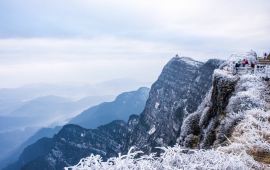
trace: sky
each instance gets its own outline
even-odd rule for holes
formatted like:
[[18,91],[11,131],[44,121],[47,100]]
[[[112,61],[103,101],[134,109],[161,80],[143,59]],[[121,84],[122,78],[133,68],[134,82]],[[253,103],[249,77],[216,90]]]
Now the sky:
[[64,84],[65,83],[94,84],[115,79],[130,79],[149,85],[156,80],[166,62],[178,53],[182,56],[188,56],[201,61],[205,61],[210,58],[219,58],[224,59],[233,53],[244,52],[253,49],[260,54],[266,51],[270,51],[270,0],[237,0],[231,1],[223,0],[117,0],[7,0],[0,0],[0,88],[17,87],[27,84],[40,83]]

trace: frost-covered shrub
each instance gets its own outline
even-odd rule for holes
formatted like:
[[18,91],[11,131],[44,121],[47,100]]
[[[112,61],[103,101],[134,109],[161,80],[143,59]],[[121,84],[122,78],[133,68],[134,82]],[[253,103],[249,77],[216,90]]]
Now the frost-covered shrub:
[[246,149],[244,150],[250,150],[257,149],[269,152],[269,157],[270,155],[270,111],[266,112],[262,110],[254,109],[245,112],[244,115],[245,115],[243,121],[242,121],[236,126],[231,139],[232,143],[226,147],[233,150],[241,149],[240,150]]
[[234,127],[236,126],[238,122],[240,122],[243,118],[244,115],[241,113],[227,113],[225,118],[219,121],[220,125],[217,129],[217,133],[216,142],[215,141],[214,145],[219,145],[225,142],[227,142],[227,138],[230,137]]
[[197,112],[194,113],[189,115],[184,121],[181,128],[181,133],[179,138],[177,139],[178,143],[182,143],[180,144],[186,147],[192,147],[194,140],[193,136],[194,137],[200,133],[200,128],[199,126],[200,114]]
[[92,155],[89,157],[82,159],[77,165],[70,167],[65,168],[66,170],[70,169],[79,170],[124,170],[128,169],[137,170],[173,170],[184,169],[193,170],[198,169],[202,170],[215,169],[235,169],[244,170],[249,169],[252,167],[260,167],[250,156],[245,153],[237,154],[227,153],[217,150],[184,150],[178,145],[173,147],[161,148],[164,152],[160,157],[156,157],[154,154],[141,156],[143,157],[136,158],[136,155],[141,152],[130,152],[125,156],[120,155],[116,158],[112,158],[107,161],[103,162],[100,156],[96,155],[97,156]]
[[265,104],[264,100],[262,100],[262,96],[263,92],[266,88],[264,83],[262,82],[260,78],[253,75],[245,75],[241,76],[239,81],[237,85],[235,95],[231,97],[227,108],[227,113],[237,112],[235,113],[240,112],[251,109],[258,108],[263,108]]

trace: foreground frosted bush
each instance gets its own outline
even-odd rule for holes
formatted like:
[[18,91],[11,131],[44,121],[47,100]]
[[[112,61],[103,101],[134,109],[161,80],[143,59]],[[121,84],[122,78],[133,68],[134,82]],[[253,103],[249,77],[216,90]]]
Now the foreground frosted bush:
[[255,167],[259,166],[250,156],[245,153],[239,154],[238,155],[230,153],[230,154],[216,150],[183,150],[179,145],[174,147],[162,148],[165,152],[159,157],[157,157],[153,154],[149,155],[145,155],[139,158],[135,158],[136,155],[142,152],[132,152],[132,150],[126,155],[120,155],[116,158],[112,158],[105,162],[103,162],[101,157],[97,154],[96,156],[92,155],[89,157],[83,159],[76,165],[72,167],[66,168],[66,170],[70,169],[85,170],[89,169],[94,170],[122,170],[126,169],[143,170],[158,170],[167,169],[169,170],[184,169],[239,169],[244,170],[249,169],[254,166]]
[[262,110],[257,109],[253,109],[245,112],[245,116],[243,121],[242,121],[236,126],[231,138],[230,141],[231,144],[225,147],[219,148],[222,150],[226,152],[238,153],[243,151],[244,150],[251,155],[255,157],[259,156],[261,158],[257,160],[259,161],[268,164],[270,163],[270,111],[266,112]]

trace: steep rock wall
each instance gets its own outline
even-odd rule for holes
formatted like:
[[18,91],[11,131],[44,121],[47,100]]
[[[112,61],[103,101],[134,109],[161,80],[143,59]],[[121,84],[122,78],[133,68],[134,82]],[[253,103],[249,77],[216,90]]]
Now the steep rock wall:
[[135,146],[140,149],[147,152],[155,151],[156,152],[161,150],[155,150],[155,147],[160,146],[171,146],[175,144],[180,132],[180,128],[185,117],[190,113],[194,112],[202,101],[211,86],[211,81],[213,72],[222,62],[219,60],[210,60],[205,63],[198,62],[186,57],[175,57],[166,65],[158,79],[151,88],[148,100],[145,109],[138,119],[136,127],[133,123],[133,128],[127,143],[126,150],[132,146]]
[[185,119],[181,128],[181,133],[178,142],[185,147],[194,148],[211,148],[227,144],[228,140],[227,140],[232,134],[235,126],[242,120],[245,115],[245,111],[252,109],[262,109],[267,110],[268,103],[263,99],[268,99],[266,94],[265,90],[267,89],[264,82],[254,75],[233,75],[226,71],[218,69],[214,72],[213,79],[213,85],[207,96],[199,107],[197,111],[191,114]]

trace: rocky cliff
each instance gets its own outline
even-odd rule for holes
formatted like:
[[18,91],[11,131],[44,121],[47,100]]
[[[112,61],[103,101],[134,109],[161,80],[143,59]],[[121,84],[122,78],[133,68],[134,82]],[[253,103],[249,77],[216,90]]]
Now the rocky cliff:
[[210,60],[205,63],[198,62],[186,57],[175,57],[165,66],[157,81],[152,85],[145,109],[139,117],[135,119],[130,119],[129,124],[132,124],[130,136],[127,143],[126,150],[132,146],[135,146],[146,152],[154,151],[156,146],[163,146],[174,145],[180,133],[181,127],[184,117],[195,111],[205,96],[211,85],[212,76],[213,72],[222,62],[218,60]]
[[213,77],[213,85],[210,91],[198,109],[198,110],[188,116],[183,123],[181,134],[178,140],[184,147],[201,148],[205,149],[210,148],[215,148],[219,146],[224,146],[228,144],[230,138],[235,130],[236,125],[244,119],[247,115],[246,111],[257,109],[268,111],[269,109],[269,88],[266,82],[254,75],[233,75],[225,70],[216,70]]

